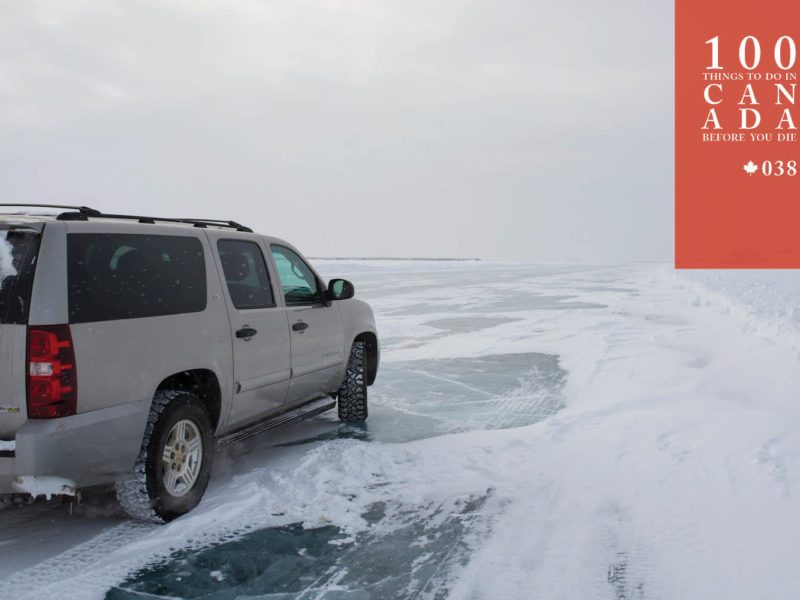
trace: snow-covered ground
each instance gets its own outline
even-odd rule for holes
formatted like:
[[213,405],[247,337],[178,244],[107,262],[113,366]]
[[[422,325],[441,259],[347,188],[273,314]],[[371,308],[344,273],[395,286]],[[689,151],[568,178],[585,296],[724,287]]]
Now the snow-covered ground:
[[800,274],[793,272],[677,272],[664,265],[511,265],[474,263],[318,262],[325,275],[347,275],[375,309],[383,344],[382,367],[370,394],[370,419],[365,427],[341,427],[328,414],[218,454],[208,495],[195,511],[163,527],[131,522],[96,502],[86,507],[46,502],[0,511],[0,598],[123,598],[541,598],[800,598],[800,367]]

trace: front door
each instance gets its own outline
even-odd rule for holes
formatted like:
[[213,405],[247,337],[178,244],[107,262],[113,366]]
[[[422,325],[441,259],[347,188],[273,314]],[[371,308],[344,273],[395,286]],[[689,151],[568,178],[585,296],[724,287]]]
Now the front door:
[[227,289],[232,336],[235,386],[228,427],[233,428],[280,411],[285,402],[290,380],[290,337],[284,310],[276,305],[261,245],[249,239],[230,239],[221,233],[215,236],[218,254]]
[[284,296],[291,339],[291,357],[292,379],[289,394],[289,401],[293,406],[335,390],[341,382],[341,366],[345,359],[343,355],[344,339],[343,327],[339,307],[335,302],[326,307],[322,301],[322,288],[318,277],[303,259],[290,248],[273,244],[271,248]]

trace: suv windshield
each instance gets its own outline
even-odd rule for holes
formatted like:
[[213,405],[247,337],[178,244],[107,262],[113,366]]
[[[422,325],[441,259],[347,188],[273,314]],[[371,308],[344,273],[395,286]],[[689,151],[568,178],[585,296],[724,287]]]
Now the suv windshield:
[[29,312],[33,280],[40,239],[40,234],[36,231],[28,229],[12,229],[0,231],[0,324],[26,324]]

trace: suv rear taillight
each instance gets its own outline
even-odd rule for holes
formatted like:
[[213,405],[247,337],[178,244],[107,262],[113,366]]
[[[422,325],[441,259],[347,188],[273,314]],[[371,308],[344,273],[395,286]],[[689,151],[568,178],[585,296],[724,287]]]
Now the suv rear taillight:
[[28,326],[28,369],[27,374],[28,388],[28,418],[36,419],[62,417],[75,414],[77,406],[77,378],[75,358],[70,329],[69,325]]

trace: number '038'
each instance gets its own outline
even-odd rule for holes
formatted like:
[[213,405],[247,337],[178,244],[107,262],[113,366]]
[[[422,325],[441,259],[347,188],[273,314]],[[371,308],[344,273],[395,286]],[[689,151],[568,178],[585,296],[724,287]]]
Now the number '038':
[[[741,67],[747,70],[754,70],[759,66],[762,56],[761,44],[755,36],[746,36],[740,41],[738,54]],[[795,65],[797,57],[797,49],[794,40],[788,36],[782,36],[775,42],[773,55],[775,63],[779,69],[786,70],[792,69]],[[709,70],[719,70],[723,69],[719,62],[719,35],[705,42],[711,46],[711,65],[705,68]]]
[[761,165],[761,173],[765,176],[781,176],[785,175],[789,176],[793,176],[797,175],[797,161],[792,160],[787,162],[782,161],[764,161]]

